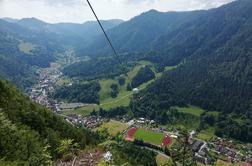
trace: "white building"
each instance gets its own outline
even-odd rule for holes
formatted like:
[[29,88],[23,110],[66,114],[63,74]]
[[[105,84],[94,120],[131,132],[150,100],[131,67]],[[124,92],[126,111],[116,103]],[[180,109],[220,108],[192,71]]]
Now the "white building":
[[133,91],[133,93],[138,93],[139,91],[139,89],[138,88],[134,88]]

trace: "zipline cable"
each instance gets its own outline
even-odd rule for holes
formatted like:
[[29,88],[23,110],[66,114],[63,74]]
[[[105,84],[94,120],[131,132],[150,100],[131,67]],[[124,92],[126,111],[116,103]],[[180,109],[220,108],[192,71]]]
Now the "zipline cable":
[[[87,2],[95,17],[97,21],[105,36],[108,42],[114,53],[115,57],[123,68],[124,72],[126,69],[126,68],[123,64],[120,57],[117,52],[111,41],[108,36],[99,19],[92,6],[90,2],[88,1],[90,0],[87,0]],[[135,97],[133,93],[133,113],[135,109],[135,105],[134,107],[135,103],[134,101],[135,99],[134,100]],[[129,78],[128,74],[126,72],[126,76]],[[132,86],[130,82],[130,86],[132,90]]]
[[97,21],[105,36],[109,44],[113,51],[115,56],[121,65],[123,65],[122,61],[121,61],[120,57],[117,52],[111,41],[108,36],[99,19],[92,6],[90,2],[88,1],[90,0],[87,0],[87,2],[95,17]]

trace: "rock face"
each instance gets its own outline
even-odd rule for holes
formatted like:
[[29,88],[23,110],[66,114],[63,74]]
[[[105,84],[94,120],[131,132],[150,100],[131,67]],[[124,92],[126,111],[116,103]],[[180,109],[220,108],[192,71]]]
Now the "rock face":
[[104,155],[104,153],[100,151],[97,151],[93,152],[80,152],[78,156],[75,157],[70,161],[65,162],[59,161],[55,163],[55,166],[94,166],[98,164],[98,162],[102,160]]

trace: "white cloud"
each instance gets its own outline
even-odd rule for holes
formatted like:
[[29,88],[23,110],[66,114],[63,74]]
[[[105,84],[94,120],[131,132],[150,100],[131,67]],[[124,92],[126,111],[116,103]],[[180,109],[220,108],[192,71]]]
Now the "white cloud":
[[[90,10],[87,5],[86,0],[0,0],[0,17],[10,17],[17,18],[34,17],[50,22],[83,22],[89,20],[93,20],[94,18]],[[234,0],[90,0],[99,17],[102,19],[120,18],[126,20],[131,18],[145,11],[152,9],[156,9],[162,11],[185,11],[199,9],[207,9],[220,6],[221,5],[232,1]]]

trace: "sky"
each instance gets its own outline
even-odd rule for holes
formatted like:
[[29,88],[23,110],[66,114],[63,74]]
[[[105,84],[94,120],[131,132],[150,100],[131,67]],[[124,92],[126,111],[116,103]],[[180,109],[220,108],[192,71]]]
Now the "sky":
[[[51,23],[65,22],[69,22],[82,23],[89,20],[94,20],[94,16],[92,15],[91,11],[88,6],[86,0],[0,0],[0,17],[6,17],[17,18],[17,19],[34,17]],[[233,1],[234,0],[89,0],[95,10],[99,18],[104,20],[111,19],[119,19],[128,20],[131,18],[151,9],[156,9],[156,10],[165,12],[168,11],[186,11],[202,9],[207,9],[214,8]]]

